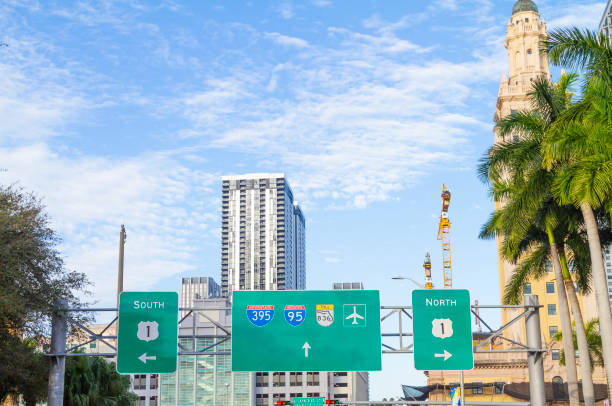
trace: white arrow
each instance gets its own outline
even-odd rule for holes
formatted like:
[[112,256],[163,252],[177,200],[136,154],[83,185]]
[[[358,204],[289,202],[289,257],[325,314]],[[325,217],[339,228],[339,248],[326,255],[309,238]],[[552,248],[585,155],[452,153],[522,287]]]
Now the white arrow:
[[308,352],[311,347],[310,346],[306,341],[305,343],[302,347],[305,351],[305,357],[308,357]]
[[139,357],[137,358],[140,360],[144,363],[146,364],[147,360],[156,360],[156,356],[147,356],[146,352]]
[[434,354],[434,356],[439,358],[443,357],[445,361],[453,355],[446,350],[443,350],[445,351],[441,354],[437,354],[439,353]]

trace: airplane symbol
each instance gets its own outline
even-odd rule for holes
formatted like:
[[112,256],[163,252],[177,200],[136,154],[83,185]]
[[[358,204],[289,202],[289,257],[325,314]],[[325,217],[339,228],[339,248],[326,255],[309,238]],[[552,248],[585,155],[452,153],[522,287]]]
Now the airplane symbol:
[[364,319],[364,317],[358,314],[356,310],[356,306],[353,306],[353,313],[347,317],[346,316],[347,321],[349,319],[353,319],[352,323],[350,324],[358,324],[357,319]]

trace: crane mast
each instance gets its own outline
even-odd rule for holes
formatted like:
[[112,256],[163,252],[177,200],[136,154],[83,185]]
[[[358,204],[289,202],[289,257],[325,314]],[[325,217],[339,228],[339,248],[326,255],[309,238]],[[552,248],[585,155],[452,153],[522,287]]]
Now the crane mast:
[[441,196],[442,198],[442,206],[439,227],[437,239],[442,241],[443,272],[444,282],[444,288],[452,288],[452,274],[451,257],[450,234],[450,226],[451,224],[448,217],[448,210],[450,203],[451,194],[449,190],[448,191],[443,183]]

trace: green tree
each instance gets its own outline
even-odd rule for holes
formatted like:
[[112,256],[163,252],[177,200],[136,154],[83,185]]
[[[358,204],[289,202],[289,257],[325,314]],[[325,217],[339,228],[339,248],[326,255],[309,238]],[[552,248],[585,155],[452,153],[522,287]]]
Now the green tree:
[[[35,349],[46,342],[44,337],[49,335],[50,318],[57,309],[53,306],[60,299],[66,300],[69,306],[80,306],[77,292],[83,290],[87,283],[85,276],[79,273],[67,271],[56,247],[59,241],[58,237],[49,225],[49,220],[40,201],[34,196],[14,186],[4,187],[0,185],[0,401],[10,394],[18,395],[22,394],[28,403],[43,398],[40,390],[38,394],[33,388],[40,387],[40,371],[45,371],[47,367],[40,367],[41,362],[48,363]],[[46,388],[46,382],[41,387]]]
[[[603,365],[602,344],[601,336],[599,330],[599,320],[595,318],[588,321],[585,326],[586,333],[588,344],[590,361],[593,368],[595,364]],[[562,349],[560,356],[560,363],[565,366],[565,353]],[[557,341],[562,341],[562,332],[557,332],[553,338]],[[577,349],[577,342],[575,329],[573,333],[574,348]]]
[[[598,226],[593,210],[602,207],[607,208],[610,215],[612,195],[612,50],[610,42],[606,36],[587,30],[571,29],[553,30],[543,45],[551,62],[560,65],[584,70],[583,98],[576,106],[566,113],[556,126],[556,131],[545,141],[544,150],[547,167],[555,165],[561,169],[555,183],[555,194],[562,204],[573,204],[580,209],[584,218],[589,244],[593,283],[598,309],[603,348],[604,366],[608,377],[612,377],[612,315],[607,289],[607,280],[605,272]],[[612,385],[608,385],[608,397],[612,399]]]
[[128,392],[130,385],[130,377],[117,374],[114,362],[110,363],[99,357],[74,356],[76,357],[67,357],[65,378],[64,399],[64,406],[130,406],[137,400],[137,396]]
[[[501,120],[497,128],[499,135],[505,139],[512,137],[513,141],[499,143],[493,146],[483,158],[479,169],[482,179],[489,183],[494,200],[505,203],[503,208],[495,212],[483,228],[480,236],[485,238],[500,235],[502,239],[502,255],[511,262],[519,265],[506,289],[505,300],[509,302],[518,302],[527,277],[543,272],[546,261],[551,260],[556,279],[561,327],[568,338],[571,333],[571,321],[568,300],[572,304],[571,309],[577,324],[580,350],[587,354],[586,340],[580,307],[566,258],[565,247],[571,234],[577,234],[582,222],[576,220],[575,210],[570,206],[561,206],[555,200],[552,193],[555,171],[543,169],[542,143],[555,122],[571,105],[571,94],[568,90],[577,75],[563,75],[558,83],[552,84],[545,77],[534,80],[533,89],[529,94],[532,110],[515,113]],[[572,351],[573,346],[569,338],[562,341],[569,360],[566,370],[571,405],[579,405],[577,374],[575,357]],[[594,395],[590,364],[581,363],[585,405],[594,406]],[[573,238],[573,242],[578,244],[580,239]]]

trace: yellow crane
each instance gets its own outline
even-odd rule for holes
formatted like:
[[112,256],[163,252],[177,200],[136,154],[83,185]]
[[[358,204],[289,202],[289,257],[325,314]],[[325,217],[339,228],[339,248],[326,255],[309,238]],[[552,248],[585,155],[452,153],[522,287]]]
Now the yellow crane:
[[442,198],[442,207],[439,226],[438,235],[437,239],[442,241],[443,274],[444,280],[444,288],[452,288],[452,274],[451,257],[450,234],[450,226],[451,224],[448,217],[448,210],[450,203],[451,193],[443,183],[441,196]]

